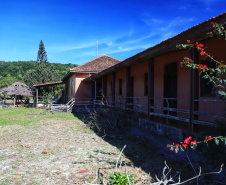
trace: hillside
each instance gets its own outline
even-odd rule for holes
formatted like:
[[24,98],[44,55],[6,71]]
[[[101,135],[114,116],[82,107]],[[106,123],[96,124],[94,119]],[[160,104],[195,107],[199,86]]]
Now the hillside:
[[[27,80],[24,78],[28,72],[29,71],[33,69],[36,69],[38,64],[36,61],[16,61],[10,62],[0,61],[0,89],[8,85],[11,85],[8,83],[13,83],[17,81],[21,81],[23,82]],[[67,64],[53,63],[47,63],[47,67],[50,68],[55,71],[58,75],[56,80],[60,80],[66,74],[69,69],[78,66],[75,64],[70,64],[72,63]]]

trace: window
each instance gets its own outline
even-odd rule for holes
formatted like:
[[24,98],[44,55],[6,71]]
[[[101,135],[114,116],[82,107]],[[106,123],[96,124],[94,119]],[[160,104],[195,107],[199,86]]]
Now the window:
[[144,76],[144,96],[148,96],[148,73],[145,73]]
[[[215,92],[214,84],[209,81],[209,79],[201,78],[205,75],[204,74],[200,76],[200,97],[215,97],[216,93]],[[207,60],[203,60],[201,63],[201,64],[209,66],[207,67],[209,68],[214,68],[216,67],[215,62],[211,62],[211,60],[209,59]],[[216,74],[217,73],[213,74],[215,76]]]
[[119,79],[119,96],[122,96],[122,79]]

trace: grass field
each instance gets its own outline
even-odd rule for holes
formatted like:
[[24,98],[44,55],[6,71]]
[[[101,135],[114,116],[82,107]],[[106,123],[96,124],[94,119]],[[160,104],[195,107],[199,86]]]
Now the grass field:
[[18,107],[18,108],[1,109],[0,112],[0,126],[7,125],[26,125],[34,123],[44,119],[48,119],[57,118],[68,120],[75,120],[76,118],[73,114],[69,114],[61,113],[53,114],[49,113],[45,110],[39,109],[35,109],[22,107]]

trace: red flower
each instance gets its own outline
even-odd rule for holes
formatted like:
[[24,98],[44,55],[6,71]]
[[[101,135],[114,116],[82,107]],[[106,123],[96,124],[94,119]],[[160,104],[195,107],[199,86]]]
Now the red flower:
[[204,45],[205,44],[199,44],[196,46],[202,48]]
[[89,171],[86,169],[82,170],[80,170],[79,173],[84,173]]
[[192,143],[191,141],[191,145],[192,145],[196,144],[196,140],[195,139]]
[[206,69],[207,67],[207,65],[204,65],[203,69]]
[[212,31],[215,32],[215,30]]
[[191,139],[192,139],[191,135],[190,137],[186,138],[184,141],[185,144],[189,144]]
[[190,40],[187,40],[187,43],[190,43]]
[[187,144],[182,144],[182,146],[186,149],[187,148]]
[[205,140],[209,140],[213,138],[210,136],[205,136]]
[[190,62],[193,62],[192,59],[189,59]]
[[201,51],[200,54],[200,55],[204,56],[202,55],[205,55],[205,52]]
[[197,42],[194,44],[198,45],[200,43]]

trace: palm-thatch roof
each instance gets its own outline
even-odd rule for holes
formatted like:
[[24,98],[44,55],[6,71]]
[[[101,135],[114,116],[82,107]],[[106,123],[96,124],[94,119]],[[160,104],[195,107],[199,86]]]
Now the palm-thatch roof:
[[6,92],[7,95],[14,95],[29,96],[33,96],[32,89],[25,84],[20,82],[15,82],[17,83],[14,83],[11,85],[2,89],[0,89],[0,94],[4,92]]

